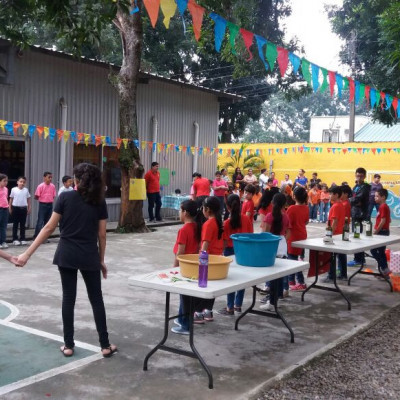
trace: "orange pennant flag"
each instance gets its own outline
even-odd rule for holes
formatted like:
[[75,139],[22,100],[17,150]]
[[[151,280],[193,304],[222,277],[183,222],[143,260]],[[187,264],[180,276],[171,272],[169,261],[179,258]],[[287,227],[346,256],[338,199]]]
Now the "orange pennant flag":
[[36,126],[36,129],[38,133],[40,139],[41,139],[44,131],[44,127],[40,126]]
[[121,138],[117,138],[117,146],[116,146],[119,151],[122,141],[122,139]]
[[95,135],[95,146],[98,147],[101,143],[101,136],[99,135]]
[[158,18],[158,17],[160,5],[160,0],[143,0],[145,6],[151,21],[153,27],[154,29]]
[[197,4],[194,0],[189,0],[188,7],[190,14],[191,12],[193,24],[193,29],[196,40],[199,41],[201,33],[201,30],[205,9]]
[[59,129],[55,132],[57,133],[58,141],[59,141],[63,138],[64,134],[64,130]]
[[20,126],[21,128],[21,124],[18,122],[13,122],[13,128],[14,134],[17,134],[17,131]]

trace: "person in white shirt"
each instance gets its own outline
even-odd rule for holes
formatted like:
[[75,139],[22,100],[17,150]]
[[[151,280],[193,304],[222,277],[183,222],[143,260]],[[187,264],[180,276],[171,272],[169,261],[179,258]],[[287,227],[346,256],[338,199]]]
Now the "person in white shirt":
[[225,182],[230,183],[230,178],[229,178],[227,170],[224,168],[225,169],[221,169],[221,180],[222,178]]
[[[25,228],[27,216],[31,211],[31,196],[28,189],[25,187],[26,181],[26,177],[19,177],[17,181],[17,186],[12,189],[10,194],[9,205],[9,211],[12,216],[13,220],[13,245],[18,246],[27,244],[25,236]],[[18,225],[20,229],[20,235],[18,240]]]
[[268,179],[268,175],[266,173],[267,170],[265,169],[261,169],[261,173],[259,177],[259,185],[262,192],[264,191],[267,185]]
[[288,185],[293,185],[293,183],[291,179],[289,179],[289,175],[287,174],[285,174],[285,179],[281,181],[281,189],[282,189]]
[[67,176],[63,176],[62,180],[63,186],[61,186],[58,192],[58,196],[60,196],[60,194],[66,191],[72,191],[73,189],[72,185],[73,181],[71,176],[65,175]]

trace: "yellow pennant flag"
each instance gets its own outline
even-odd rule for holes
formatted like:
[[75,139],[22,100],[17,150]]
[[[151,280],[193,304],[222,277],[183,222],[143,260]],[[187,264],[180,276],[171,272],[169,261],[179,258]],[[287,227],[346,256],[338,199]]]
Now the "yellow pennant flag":
[[[47,139],[49,135],[49,127],[44,127],[44,139]],[[24,129],[24,136],[25,134],[26,132],[24,127]]]
[[159,154],[161,151],[161,143],[157,143],[157,150]]
[[164,18],[163,22],[166,28],[169,29],[170,20],[174,15],[176,11],[177,6],[175,0],[161,0],[160,4],[162,12],[164,16]]
[[147,149],[146,148],[147,142],[146,141],[142,141],[141,144],[142,151],[143,150]]
[[106,136],[101,136],[102,147],[104,147],[106,144]]
[[128,145],[128,143],[129,139],[122,139],[123,144],[125,149],[127,149]]
[[70,131],[66,131],[68,130],[64,131],[63,138],[65,143],[68,142],[70,135]]
[[6,125],[7,121],[3,120],[0,120],[0,128],[1,132],[5,133],[3,132],[5,132],[4,127]]
[[29,125],[27,124],[23,124],[21,125],[23,129],[23,136],[26,136],[28,128]]
[[194,156],[195,153],[195,147],[191,147],[191,151]]
[[86,134],[85,132],[84,137],[84,141],[86,146],[88,146],[90,138],[91,138],[91,135],[90,134]]

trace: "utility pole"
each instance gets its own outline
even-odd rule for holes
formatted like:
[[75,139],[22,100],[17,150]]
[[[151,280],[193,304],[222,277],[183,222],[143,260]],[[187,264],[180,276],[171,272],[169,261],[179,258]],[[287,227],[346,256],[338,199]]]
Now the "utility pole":
[[[356,51],[356,32],[354,29],[351,33],[351,36],[349,46],[349,54],[351,62],[351,72],[353,78],[355,73]],[[355,124],[355,101],[353,98],[353,100],[350,104],[350,110],[349,135],[349,142],[354,142]]]

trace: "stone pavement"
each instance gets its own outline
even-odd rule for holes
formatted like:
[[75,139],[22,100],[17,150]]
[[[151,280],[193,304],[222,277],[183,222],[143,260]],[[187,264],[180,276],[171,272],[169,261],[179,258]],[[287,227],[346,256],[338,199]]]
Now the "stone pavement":
[[[215,321],[195,328],[195,344],[214,374],[214,390],[208,390],[206,374],[196,360],[160,351],[149,360],[149,371],[142,371],[143,360],[148,351],[159,341],[163,333],[164,293],[129,286],[128,279],[131,275],[147,273],[172,265],[172,249],[179,226],[164,226],[149,234],[127,235],[108,234],[106,261],[109,268],[109,278],[102,282],[111,342],[119,346],[120,352],[111,359],[104,359],[93,351],[98,350],[97,335],[82,279],[78,282],[78,295],[75,314],[76,324],[76,339],[80,341],[79,348],[81,358],[65,359],[58,349],[62,341],[61,302],[60,280],[55,266],[51,263],[58,239],[41,246],[25,268],[19,270],[0,261],[2,272],[0,283],[0,346],[3,353],[0,359],[0,399],[37,399],[47,397],[58,399],[210,399],[245,399],[256,395],[267,382],[331,347],[366,326],[385,311],[400,303],[399,293],[390,293],[387,284],[372,277],[360,276],[353,279],[352,286],[343,285],[343,289],[352,302],[353,310],[348,312],[346,303],[338,294],[313,290],[307,294],[304,304],[300,300],[300,293],[292,293],[288,300],[280,302],[281,310],[294,329],[295,343],[291,344],[288,332],[280,321],[248,314],[242,321],[239,332],[233,329],[234,318],[215,315]],[[323,235],[323,225],[311,224],[308,228],[310,237]],[[170,334],[170,340],[188,349],[187,337]],[[178,307],[178,296],[171,295],[171,313]],[[214,309],[223,308],[226,298],[218,298]],[[3,373],[12,369],[22,373],[7,375],[7,381]],[[9,251],[17,255],[23,249],[10,247]],[[245,295],[245,305],[250,303],[250,289]],[[10,312],[4,310],[8,303]]]

